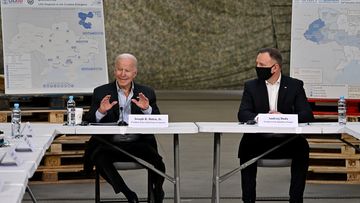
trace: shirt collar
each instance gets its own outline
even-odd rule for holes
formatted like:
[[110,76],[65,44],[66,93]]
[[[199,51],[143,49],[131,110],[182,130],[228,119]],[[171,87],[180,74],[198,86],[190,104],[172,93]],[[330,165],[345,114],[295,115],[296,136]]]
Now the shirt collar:
[[[124,93],[123,92],[123,91],[118,85],[117,80],[116,82],[116,86],[118,94],[120,92]],[[134,83],[132,80],[131,84],[131,88],[130,93],[133,92],[134,88]]]
[[273,84],[272,84],[266,80],[265,81],[266,85],[279,85],[281,80],[281,76],[282,78],[281,73],[277,81]]

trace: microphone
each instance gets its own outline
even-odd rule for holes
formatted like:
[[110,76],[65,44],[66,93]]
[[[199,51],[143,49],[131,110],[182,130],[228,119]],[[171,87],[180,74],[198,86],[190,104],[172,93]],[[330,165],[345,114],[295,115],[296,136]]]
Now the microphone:
[[252,125],[256,124],[256,121],[254,120],[249,120],[245,123],[248,125]]
[[123,107],[120,107],[120,119],[119,120],[121,121],[118,122],[118,126],[127,126],[128,125],[124,120]]
[[240,124],[248,125],[252,125],[256,124],[256,121],[254,120],[249,120],[245,122],[240,122]]

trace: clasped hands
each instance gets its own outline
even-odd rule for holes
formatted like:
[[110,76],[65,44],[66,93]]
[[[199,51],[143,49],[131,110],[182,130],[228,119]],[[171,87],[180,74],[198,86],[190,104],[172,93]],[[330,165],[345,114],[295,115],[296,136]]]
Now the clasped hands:
[[[99,109],[97,110],[101,113],[104,114],[115,105],[119,102],[118,101],[114,101],[110,103],[110,99],[111,95],[107,95],[101,100]],[[131,99],[131,101],[137,105],[140,109],[145,110],[149,108],[149,100],[143,93],[139,93],[138,97],[137,98],[139,99]]]

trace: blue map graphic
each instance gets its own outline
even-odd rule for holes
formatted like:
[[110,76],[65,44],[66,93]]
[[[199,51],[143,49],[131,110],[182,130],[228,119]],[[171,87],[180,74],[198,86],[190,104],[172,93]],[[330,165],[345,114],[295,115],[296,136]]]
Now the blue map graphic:
[[80,12],[79,11],[78,16],[80,19],[79,24],[83,26],[86,29],[91,29],[92,24],[90,22],[86,22],[86,19],[89,18],[93,18],[94,15],[93,12],[83,13],[85,12]]
[[359,70],[360,58],[360,33],[358,25],[358,19],[353,16],[360,16],[360,12],[355,12],[351,13],[350,10],[345,9],[339,10],[327,7],[323,7],[318,9],[318,17],[314,18],[314,20],[309,22],[303,36],[306,40],[320,46],[325,45],[328,47],[333,47],[333,53],[336,52],[337,61],[333,70],[328,69],[324,71],[322,76],[324,80],[334,84],[358,84],[358,79],[353,77],[355,72]]
[[[313,42],[319,44],[324,44],[335,41],[339,46],[350,46],[360,48],[360,36],[356,33],[350,33],[342,28],[339,28],[338,19],[341,14],[340,12],[333,9],[321,9],[320,12],[321,17],[311,22],[304,34],[305,39]],[[351,24],[353,23],[347,22],[345,22]]]
[[325,22],[319,18],[319,19],[316,20],[312,22],[309,26],[308,30],[304,33],[304,37],[308,40],[315,42],[319,44],[324,38],[325,37],[321,32],[321,30],[324,26],[325,28]]

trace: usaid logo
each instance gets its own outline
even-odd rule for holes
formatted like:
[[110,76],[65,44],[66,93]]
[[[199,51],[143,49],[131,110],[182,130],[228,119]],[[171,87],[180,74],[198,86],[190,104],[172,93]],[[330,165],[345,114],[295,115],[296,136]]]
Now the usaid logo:
[[22,4],[24,0],[3,0],[3,4]]

